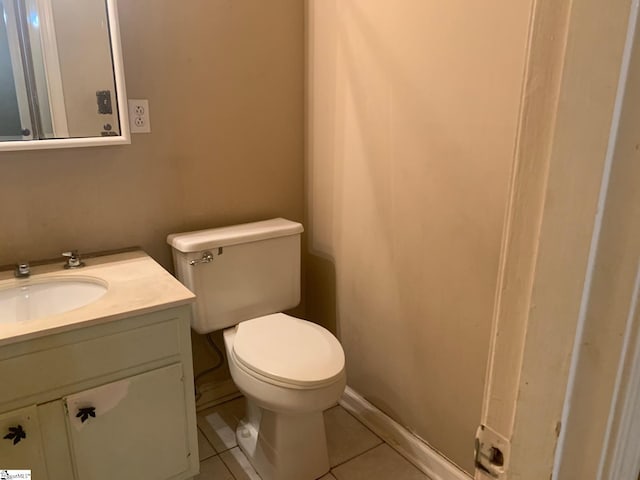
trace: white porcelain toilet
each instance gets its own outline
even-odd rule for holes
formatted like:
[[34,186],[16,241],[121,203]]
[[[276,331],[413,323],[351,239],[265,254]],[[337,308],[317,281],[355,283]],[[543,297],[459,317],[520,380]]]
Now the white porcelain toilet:
[[343,391],[346,383],[344,352],[339,342],[330,332],[318,325],[279,312],[295,307],[300,302],[300,237],[304,227],[300,224],[282,218],[253,223],[171,235],[166,239],[172,248],[177,277],[198,296],[194,305],[193,329],[202,334],[224,329],[224,341],[232,378],[247,400],[247,413],[236,432],[238,444],[263,480],[314,480],[324,475],[329,469],[323,411],[336,403]]

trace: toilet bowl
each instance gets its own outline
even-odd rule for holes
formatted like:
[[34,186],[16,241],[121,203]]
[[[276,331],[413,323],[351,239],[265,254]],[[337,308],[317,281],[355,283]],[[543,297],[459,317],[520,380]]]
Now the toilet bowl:
[[336,403],[345,388],[346,381],[344,352],[339,342],[328,330],[311,322],[280,313],[297,305],[300,299],[300,236],[303,230],[301,224],[280,218],[248,224],[169,235],[167,241],[172,247],[177,277],[197,295],[193,309],[192,328],[202,334],[222,329],[229,368],[234,382],[247,399],[247,415],[240,423],[236,433],[238,444],[263,480],[315,480],[329,471],[323,411]]
[[[224,331],[224,339],[230,371],[235,384],[247,399],[247,415],[240,423],[236,433],[238,444],[264,480],[287,480],[316,479],[329,471],[323,411],[335,404],[345,387],[344,356],[337,340],[329,332],[314,324],[282,314],[275,314],[248,321]],[[253,343],[261,344],[261,348]]]

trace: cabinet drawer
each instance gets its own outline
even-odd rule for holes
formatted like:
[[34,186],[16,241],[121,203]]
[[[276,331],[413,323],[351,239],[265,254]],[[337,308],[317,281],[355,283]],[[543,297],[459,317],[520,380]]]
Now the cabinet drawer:
[[18,399],[51,391],[116,372],[139,365],[180,354],[179,320],[176,319],[131,330],[84,340],[37,351],[0,361],[0,376],[3,380],[4,388],[0,389],[0,404]]

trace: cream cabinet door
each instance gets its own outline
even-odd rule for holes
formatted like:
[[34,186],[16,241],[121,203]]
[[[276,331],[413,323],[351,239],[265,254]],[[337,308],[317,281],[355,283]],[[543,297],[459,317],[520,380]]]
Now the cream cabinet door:
[[0,470],[31,470],[33,478],[48,479],[44,465],[42,443],[36,405],[0,415]]
[[67,419],[72,455],[78,480],[127,479],[166,479],[177,478],[189,468],[189,456],[186,406],[182,364],[175,364],[69,396],[64,399],[67,411]]

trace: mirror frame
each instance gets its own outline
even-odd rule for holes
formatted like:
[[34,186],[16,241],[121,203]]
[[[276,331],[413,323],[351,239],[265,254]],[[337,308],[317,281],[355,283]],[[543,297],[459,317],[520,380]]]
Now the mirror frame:
[[7,151],[50,149],[131,144],[131,140],[129,126],[128,105],[126,91],[123,61],[117,7],[117,0],[106,0],[107,12],[111,45],[118,113],[120,125],[120,135],[107,137],[94,137],[36,140],[21,140],[0,142],[0,152]]

